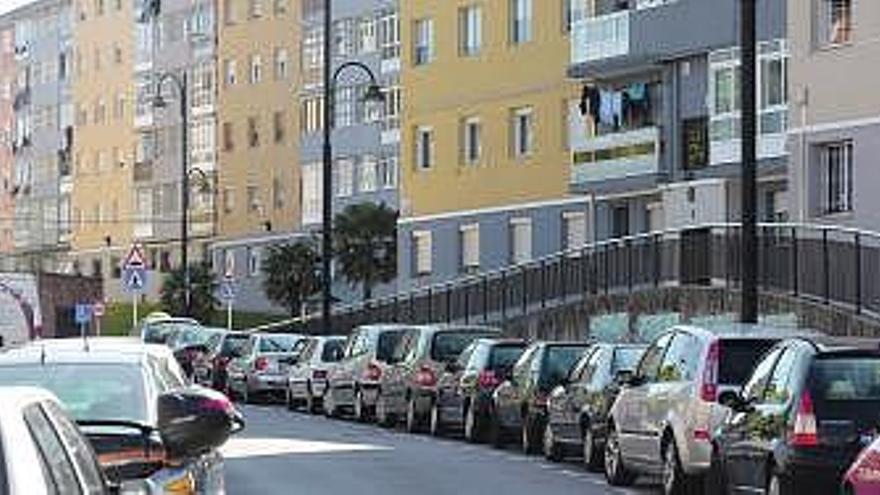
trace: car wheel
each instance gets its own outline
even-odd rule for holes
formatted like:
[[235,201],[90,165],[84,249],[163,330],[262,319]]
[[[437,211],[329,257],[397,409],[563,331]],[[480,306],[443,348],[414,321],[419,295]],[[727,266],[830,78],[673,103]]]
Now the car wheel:
[[357,390],[354,400],[354,411],[353,411],[355,419],[360,422],[367,422],[369,418],[368,419],[368,414],[367,409],[364,403],[363,393],[361,390]]
[[421,427],[416,409],[415,399],[410,398],[407,403],[406,424],[406,431],[409,433],[416,433],[420,432]]
[[591,425],[590,424],[586,424],[583,429],[583,461],[587,470],[594,471],[601,469],[602,459],[601,455],[603,453],[597,448]]
[[286,408],[290,411],[294,411],[296,408],[289,385],[286,388],[285,400]]
[[471,405],[467,405],[464,416],[464,436],[467,441],[473,443],[480,443],[482,426],[474,407]]
[[794,491],[787,480],[777,472],[773,472],[769,477],[765,491],[766,495],[791,495]]
[[334,418],[338,417],[338,407],[336,406],[332,391],[333,390],[328,390],[325,394],[323,400],[323,407],[325,416],[329,418]]
[[382,427],[386,427],[387,428],[393,426],[393,419],[388,412],[386,402],[380,394],[377,398],[376,405],[376,411],[375,415],[377,424]]
[[537,438],[536,432],[537,428],[536,421],[527,413],[523,415],[521,423],[521,445],[523,453],[529,455],[537,453],[539,446],[540,439]]
[[241,396],[242,398],[242,402],[245,404],[250,404],[252,400],[251,395],[248,388],[247,382],[244,382],[242,388],[242,392]]
[[611,486],[630,486],[635,480],[634,474],[626,469],[620,447],[618,435],[615,429],[611,429],[608,434],[605,447],[604,460],[604,469],[606,479]]
[[562,450],[560,445],[556,441],[552,426],[549,421],[548,421],[544,428],[543,439],[543,453],[546,459],[557,463],[563,459]]
[[664,495],[688,495],[690,484],[686,474],[683,471],[675,442],[671,441],[668,446],[664,449],[663,454],[662,487]]
[[505,437],[504,430],[497,415],[494,411],[490,416],[489,421],[489,441],[492,446],[496,448],[503,448],[505,444]]
[[430,415],[430,435],[437,437],[443,436],[445,432],[440,407],[435,399],[432,404]]
[[318,405],[316,399],[310,390],[308,390],[306,398],[306,411],[311,414],[315,414],[318,413]]

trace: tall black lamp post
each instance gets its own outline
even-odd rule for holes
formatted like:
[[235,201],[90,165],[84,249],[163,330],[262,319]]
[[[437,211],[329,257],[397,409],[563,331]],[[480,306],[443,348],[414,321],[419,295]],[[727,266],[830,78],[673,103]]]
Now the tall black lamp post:
[[741,31],[740,36],[741,58],[741,73],[740,78],[742,101],[742,119],[741,123],[742,143],[742,236],[741,260],[742,280],[741,322],[746,323],[757,323],[759,310],[758,277],[759,258],[757,216],[757,175],[756,136],[757,128],[756,89],[756,0],[740,0],[741,14]]
[[352,61],[341,64],[334,72],[332,68],[332,17],[331,0],[324,0],[324,72],[323,76],[324,96],[323,155],[322,200],[322,248],[321,252],[322,268],[322,332],[328,335],[332,333],[332,306],[333,302],[331,265],[332,261],[332,187],[332,145],[331,140],[333,127],[334,107],[334,99],[337,79],[343,71],[349,68],[356,68],[367,74],[370,79],[370,85],[363,98],[365,102],[384,102],[384,96],[375,76],[371,69],[363,63]]

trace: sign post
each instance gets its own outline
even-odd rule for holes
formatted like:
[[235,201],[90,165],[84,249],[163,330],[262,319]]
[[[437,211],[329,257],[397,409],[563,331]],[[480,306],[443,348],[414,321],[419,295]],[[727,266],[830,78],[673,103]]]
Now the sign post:
[[140,295],[145,289],[147,282],[147,273],[145,260],[142,251],[141,246],[133,243],[124,261],[122,279],[124,290],[132,294],[133,299],[132,310],[133,310],[132,319],[133,328],[136,328],[138,323],[138,302]]
[[92,319],[92,304],[77,304],[75,307],[75,322],[79,327],[81,336],[86,344],[87,346],[87,325]]
[[233,326],[233,305],[236,295],[236,290],[234,280],[233,278],[225,276],[220,287],[220,293],[221,299],[227,303],[227,329],[232,332]]
[[97,301],[92,306],[92,314],[94,318],[95,325],[96,331],[96,336],[100,337],[102,333],[102,320],[105,314],[105,306],[103,302]]

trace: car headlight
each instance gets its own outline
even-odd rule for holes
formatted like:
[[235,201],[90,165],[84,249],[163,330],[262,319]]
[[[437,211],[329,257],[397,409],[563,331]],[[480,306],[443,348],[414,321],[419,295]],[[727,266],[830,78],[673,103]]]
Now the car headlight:
[[180,478],[165,483],[163,493],[165,495],[195,495],[196,491],[196,484],[193,476],[189,473]]

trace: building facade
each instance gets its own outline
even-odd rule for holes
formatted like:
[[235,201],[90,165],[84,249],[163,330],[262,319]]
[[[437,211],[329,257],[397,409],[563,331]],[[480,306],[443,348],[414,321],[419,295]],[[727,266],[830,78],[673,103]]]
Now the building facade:
[[15,133],[15,121],[13,107],[16,89],[15,27],[10,17],[0,18],[0,180],[2,184],[0,191],[0,253],[9,254],[14,252],[15,205],[11,187],[14,176],[14,164],[13,145]]
[[576,95],[567,77],[571,12],[568,1],[501,0],[441,2],[421,1],[401,3],[403,108],[401,176],[401,217],[398,231],[399,287],[403,290],[509,264],[523,262],[584,242],[588,234],[587,217],[589,199],[568,197],[569,144],[567,138],[567,109]]
[[794,101],[790,113],[792,128],[790,132],[792,208],[798,221],[843,225],[880,232],[880,199],[875,192],[878,178],[873,162],[878,152],[878,134],[880,130],[880,118],[877,111],[880,101],[874,89],[880,75],[872,63],[880,54],[875,40],[880,33],[880,6],[870,2],[821,0],[816,2],[788,1],[789,17],[788,27],[792,48],[790,89]]
[[15,207],[13,244],[20,267],[42,271],[59,269],[70,241],[70,209],[72,148],[74,139],[72,96],[71,92],[72,6],[68,0],[42,0],[23,7],[5,16],[14,26],[14,64],[15,86],[13,98],[14,127],[12,148],[14,173],[8,184]]
[[[720,0],[633,0],[628,2],[610,1],[584,2],[576,9],[569,74],[579,82],[581,99],[569,109],[570,139],[573,148],[569,181],[572,192],[595,199],[594,222],[598,239],[713,222],[738,222],[741,202],[740,118],[738,24],[739,4]],[[786,36],[786,7],[784,1],[774,0],[758,4],[758,103],[759,213],[763,222],[787,219],[787,158],[789,43]]]

